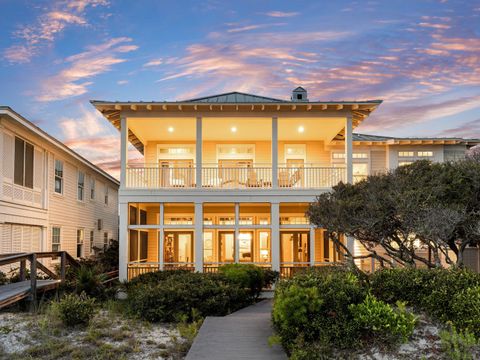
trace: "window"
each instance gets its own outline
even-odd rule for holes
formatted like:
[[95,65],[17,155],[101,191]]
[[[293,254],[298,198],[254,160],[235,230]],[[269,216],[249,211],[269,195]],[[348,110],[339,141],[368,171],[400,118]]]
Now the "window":
[[368,153],[362,152],[355,153],[355,151],[352,155],[354,159],[368,159]]
[[84,235],[84,230],[82,229],[77,229],[77,246],[76,257],[79,258],[83,256]]
[[92,175],[92,177],[90,177],[90,199],[93,200],[95,199],[95,179]]
[[108,247],[109,243],[108,234],[108,232],[104,232],[103,246],[103,250],[106,251]]
[[332,154],[332,158],[335,159],[345,159],[345,153],[341,153],[335,152],[333,153]]
[[63,192],[63,162],[59,160],[55,160],[55,178],[54,191],[57,193],[62,194]]
[[22,138],[15,137],[15,149],[14,182],[15,184],[30,188],[33,188],[34,154],[34,148],[32,144],[25,142]]
[[419,156],[417,157],[433,157],[433,152],[431,151],[418,151],[417,155]]
[[90,252],[92,255],[94,248],[93,250],[94,246],[94,232],[92,229],[90,232]]
[[77,184],[77,199],[81,201],[85,200],[84,199],[84,194],[85,178],[85,174],[82,172],[78,171]]
[[403,166],[412,164],[414,162],[410,161],[400,161],[399,164],[399,166]]
[[105,185],[104,192],[104,201],[105,205],[108,205],[109,201],[109,190],[108,185]]
[[398,154],[399,157],[412,157],[414,156],[414,152],[412,151],[399,151]]
[[60,251],[61,247],[61,231],[60,227],[53,227],[52,230],[52,251],[57,252],[55,251]]

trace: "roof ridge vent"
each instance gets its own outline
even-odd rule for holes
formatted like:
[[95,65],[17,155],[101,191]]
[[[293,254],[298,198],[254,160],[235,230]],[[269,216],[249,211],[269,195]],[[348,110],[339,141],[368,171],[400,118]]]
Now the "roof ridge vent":
[[306,89],[302,88],[304,87],[299,86],[292,91],[291,100],[293,102],[309,102]]

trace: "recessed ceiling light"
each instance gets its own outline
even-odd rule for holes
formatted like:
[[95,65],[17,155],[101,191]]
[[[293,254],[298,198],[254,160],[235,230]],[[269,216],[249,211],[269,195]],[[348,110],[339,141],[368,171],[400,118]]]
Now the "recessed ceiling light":
[[173,131],[174,133],[174,128],[170,126],[169,128],[168,126],[168,132],[172,133]]
[[236,131],[237,133],[237,129],[234,125],[232,128],[231,126],[231,132],[235,133]]
[[298,132],[301,133],[303,133],[305,129],[304,128],[303,126],[299,126],[298,128]]

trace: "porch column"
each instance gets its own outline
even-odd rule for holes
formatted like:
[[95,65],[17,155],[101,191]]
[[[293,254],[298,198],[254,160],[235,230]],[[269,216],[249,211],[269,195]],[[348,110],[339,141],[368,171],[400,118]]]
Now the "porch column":
[[310,245],[309,243],[310,249],[310,257],[309,262],[310,260],[310,266],[315,266],[315,229],[312,225],[312,227],[310,227],[310,240],[309,238]]
[[164,268],[164,215],[164,203],[160,203],[159,216],[159,225],[160,227],[158,235],[159,236],[158,243],[158,252],[159,270],[163,270]]
[[279,220],[280,216],[279,203],[271,203],[271,258],[272,270],[276,271],[280,271],[280,224]]
[[196,187],[201,189],[202,185],[202,146],[203,142],[202,137],[202,117],[197,115],[196,120],[196,165],[195,163],[196,169]]
[[235,263],[239,263],[239,203],[235,203],[235,240],[234,238],[235,244],[235,248],[234,259]]
[[126,116],[121,116],[120,121],[121,129],[120,127],[121,137],[121,161],[120,184],[120,188],[124,188],[127,186],[126,181],[126,175],[128,159],[128,122]]
[[127,267],[128,259],[128,240],[129,236],[128,229],[128,203],[123,203],[120,197],[119,206],[119,280],[124,281],[128,280],[128,271]]
[[[346,174],[346,179],[347,183],[353,183],[353,135],[352,114],[350,113],[346,115],[345,130],[345,152]],[[354,238],[347,236],[347,248],[354,256]]]
[[194,253],[195,255],[195,272],[203,272],[203,203],[195,203],[195,235],[194,239],[195,249]]
[[278,118],[276,117],[272,117],[272,126],[271,145],[271,149],[272,171],[272,188],[277,188],[278,186]]

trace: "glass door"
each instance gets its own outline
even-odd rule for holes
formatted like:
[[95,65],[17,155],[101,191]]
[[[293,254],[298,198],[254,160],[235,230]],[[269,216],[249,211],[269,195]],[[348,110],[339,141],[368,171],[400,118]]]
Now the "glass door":
[[310,236],[309,231],[281,231],[281,264],[300,264],[305,265],[309,264],[310,257],[309,240]]
[[165,232],[164,243],[164,261],[166,264],[171,263],[191,263],[194,261],[193,256],[193,232],[186,232],[172,231],[170,232]]
[[239,234],[239,261],[242,262],[251,262],[253,261],[252,257],[253,251],[253,232],[251,231],[240,231]]
[[235,258],[235,232],[231,231],[219,231],[218,243],[219,253],[219,257],[218,262],[221,263],[230,262],[234,262]]

